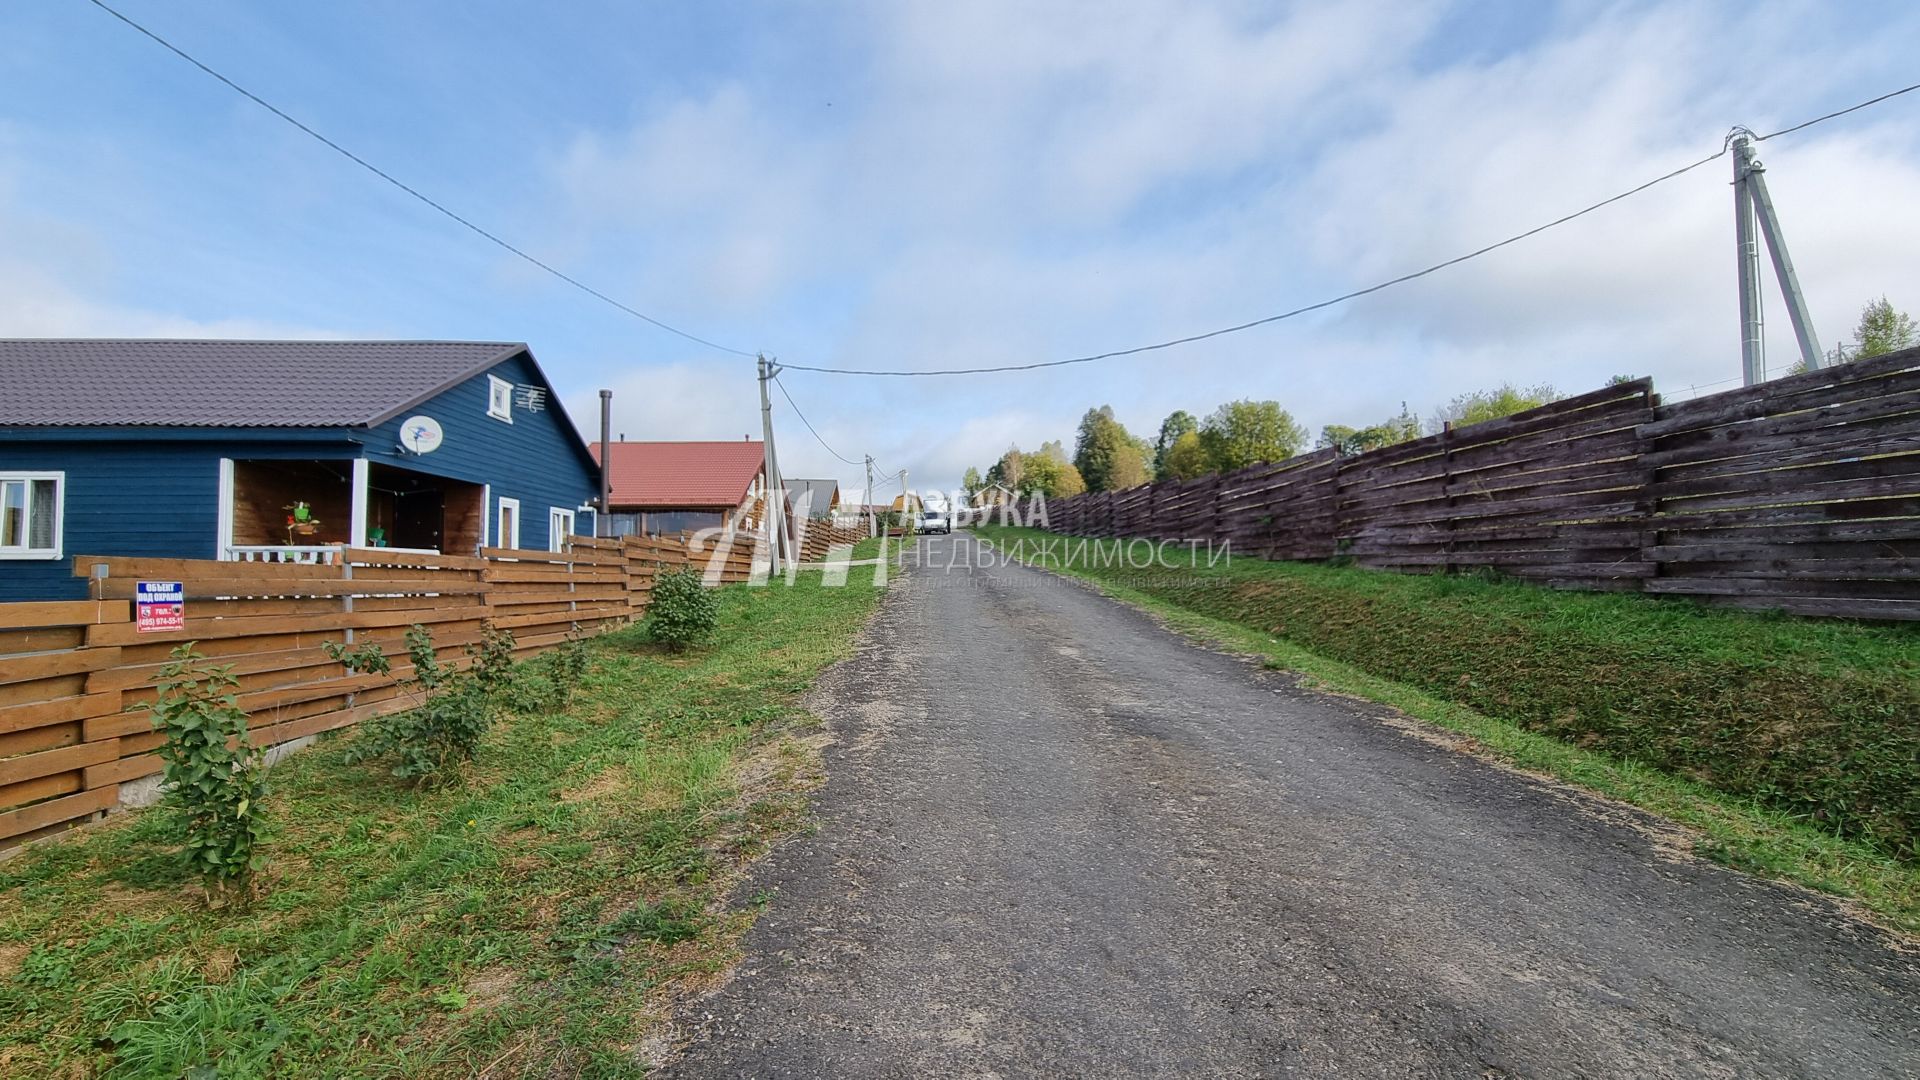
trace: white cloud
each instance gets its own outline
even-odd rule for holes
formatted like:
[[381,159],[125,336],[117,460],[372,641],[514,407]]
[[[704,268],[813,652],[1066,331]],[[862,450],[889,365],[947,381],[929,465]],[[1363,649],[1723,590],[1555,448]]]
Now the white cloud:
[[751,365],[744,362],[676,362],[652,366],[631,366],[618,370],[603,370],[596,379],[575,379],[575,383],[596,382],[594,386],[568,396],[567,408],[589,440],[599,439],[599,387],[613,390],[611,412],[614,437],[635,440],[721,440],[762,436],[757,391]]

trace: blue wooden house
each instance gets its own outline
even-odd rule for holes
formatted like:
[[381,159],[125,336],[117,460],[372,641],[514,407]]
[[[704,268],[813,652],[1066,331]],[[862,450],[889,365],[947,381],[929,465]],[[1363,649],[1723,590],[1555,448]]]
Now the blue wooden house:
[[486,546],[555,549],[567,533],[591,533],[599,468],[527,346],[520,343],[425,341],[354,342],[312,341],[0,340],[0,592],[0,601],[83,598],[86,583],[72,576],[72,555],[108,555],[270,561],[332,561],[343,544],[468,554]]

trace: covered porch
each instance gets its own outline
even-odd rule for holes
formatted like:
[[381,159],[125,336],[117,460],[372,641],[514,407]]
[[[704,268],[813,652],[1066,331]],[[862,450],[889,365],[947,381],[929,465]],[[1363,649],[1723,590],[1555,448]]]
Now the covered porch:
[[334,563],[341,547],[368,547],[431,553],[472,554],[486,543],[487,487],[359,459],[315,460],[281,459],[221,459],[218,557],[223,560],[313,563]]

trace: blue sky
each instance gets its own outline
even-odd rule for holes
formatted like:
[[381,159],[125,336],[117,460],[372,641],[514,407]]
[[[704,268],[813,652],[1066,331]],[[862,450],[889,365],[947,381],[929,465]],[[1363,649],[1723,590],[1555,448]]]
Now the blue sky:
[[[1919,79],[1920,8],[1907,3],[1017,3],[675,4],[121,2],[122,9],[229,76],[469,217],[645,312],[724,343],[808,365],[905,368],[1028,362],[1134,345],[1261,316],[1416,268],[1573,209],[1711,152],[1734,122],[1766,131]],[[441,337],[527,340],[587,428],[598,386],[616,390],[616,426],[632,438],[731,438],[759,430],[751,363],[661,333],[537,273],[332,154],[81,0],[28,0],[0,13],[0,335]],[[787,386],[831,445],[940,488],[1007,448],[1069,438],[1081,411],[1105,403],[1144,435],[1175,407],[1202,413],[1233,397],[1275,398],[1307,425],[1374,422],[1407,404],[1424,416],[1461,391],[1509,380],[1579,392],[1615,373],[1651,374],[1669,395],[1738,374],[1727,167],[1719,164],[1480,261],[1330,311],[1166,353],[1047,373],[898,381],[790,373]],[[1763,146],[1770,181],[1823,339],[1839,339],[1874,296],[1920,313],[1920,93]],[[786,414],[779,426],[786,472],[860,481]],[[1768,319],[1773,365],[1790,364],[1792,340],[1776,301]]]

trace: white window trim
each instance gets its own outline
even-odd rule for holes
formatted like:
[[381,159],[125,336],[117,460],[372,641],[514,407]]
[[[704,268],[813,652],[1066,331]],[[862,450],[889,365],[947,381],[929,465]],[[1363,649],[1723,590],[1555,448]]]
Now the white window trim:
[[[513,384],[507,380],[489,374],[488,416],[512,424]],[[497,408],[495,402],[501,398],[500,392],[504,387],[504,406]]]
[[[519,500],[502,496],[498,500],[494,520],[496,535],[496,546],[501,548],[518,549],[522,519],[521,504]],[[510,535],[500,528],[502,510],[512,509],[512,530]]]
[[[564,536],[573,532],[577,521],[576,512],[563,507],[554,506],[549,509],[549,551],[557,553],[562,551],[562,543]],[[566,526],[564,531],[554,530],[553,523],[556,515],[563,515],[566,520]]]
[[[20,481],[51,480],[56,481],[56,497],[54,502],[53,548],[0,547],[0,560],[57,560],[63,558],[64,546],[64,508],[66,493],[65,471],[0,471],[0,481]],[[31,514],[31,495],[29,491],[27,509]],[[27,521],[27,530],[31,536],[31,522]]]

